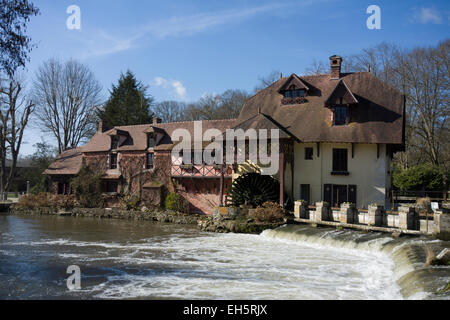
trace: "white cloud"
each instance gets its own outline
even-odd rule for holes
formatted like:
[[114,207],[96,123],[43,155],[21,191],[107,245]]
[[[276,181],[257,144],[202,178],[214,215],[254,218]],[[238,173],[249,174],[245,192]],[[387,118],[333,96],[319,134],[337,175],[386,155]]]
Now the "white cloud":
[[185,99],[187,95],[187,90],[186,88],[181,81],[177,80],[169,80],[162,77],[155,77],[153,81],[156,86],[166,89],[174,90],[171,92],[175,93],[178,98]]
[[436,24],[442,24],[442,16],[440,12],[434,8],[423,8],[423,7],[419,9],[414,10],[416,11],[414,15],[413,16],[413,22],[417,22],[423,24],[431,23]]

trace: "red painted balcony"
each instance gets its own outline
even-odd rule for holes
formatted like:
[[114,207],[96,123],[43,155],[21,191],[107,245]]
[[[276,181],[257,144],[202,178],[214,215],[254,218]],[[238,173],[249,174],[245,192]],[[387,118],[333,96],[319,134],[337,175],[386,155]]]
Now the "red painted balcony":
[[[175,178],[220,178],[221,174],[221,165],[207,165],[172,165],[171,172],[171,176]],[[231,178],[233,173],[233,165],[223,165],[224,177],[227,178]]]

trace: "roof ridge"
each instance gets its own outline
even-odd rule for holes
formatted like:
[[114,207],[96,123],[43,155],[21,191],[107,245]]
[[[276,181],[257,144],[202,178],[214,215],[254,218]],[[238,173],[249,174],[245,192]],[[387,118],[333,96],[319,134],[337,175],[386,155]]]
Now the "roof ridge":
[[220,119],[200,120],[195,120],[183,121],[179,121],[163,123],[154,124],[152,123],[147,124],[131,125],[117,126],[107,131],[109,131],[115,128],[120,128],[131,127],[150,126],[157,126],[162,125],[175,124],[192,123],[200,121],[203,122],[215,122],[236,121],[237,119],[238,118],[235,118],[231,119]]

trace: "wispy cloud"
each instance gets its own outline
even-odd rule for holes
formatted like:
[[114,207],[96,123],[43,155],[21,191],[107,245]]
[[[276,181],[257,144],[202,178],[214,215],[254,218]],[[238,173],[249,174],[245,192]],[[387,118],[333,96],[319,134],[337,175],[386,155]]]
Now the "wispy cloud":
[[434,8],[425,8],[421,7],[423,8],[414,9],[415,13],[413,14],[412,21],[416,23],[426,24],[429,23],[438,24],[442,24],[443,22],[442,14],[436,9]]
[[[83,58],[106,55],[129,50],[135,48],[142,42],[142,38],[148,37],[152,37],[156,39],[162,39],[170,37],[185,36],[190,36],[210,30],[215,27],[234,23],[238,23],[264,13],[274,12],[274,10],[287,6],[288,4],[273,3],[244,9],[236,9],[182,16],[175,16],[165,20],[160,20],[151,22],[138,28],[133,32],[129,32],[130,36],[121,38],[103,30],[92,32],[89,34],[84,34],[83,42],[87,44],[83,54]],[[305,0],[299,4],[308,4],[313,3],[309,0]]]
[[239,22],[245,20],[262,13],[268,12],[281,7],[281,4],[271,4],[245,9],[236,9],[217,12],[203,13],[194,15],[173,17],[167,20],[156,21],[145,26],[143,30],[143,34],[149,33],[159,38],[164,38],[172,36],[192,35],[212,28],[221,25]]
[[162,88],[171,90],[177,97],[181,99],[185,99],[187,95],[187,90],[186,88],[181,81],[177,80],[169,80],[162,77],[155,77],[153,81],[155,85]]

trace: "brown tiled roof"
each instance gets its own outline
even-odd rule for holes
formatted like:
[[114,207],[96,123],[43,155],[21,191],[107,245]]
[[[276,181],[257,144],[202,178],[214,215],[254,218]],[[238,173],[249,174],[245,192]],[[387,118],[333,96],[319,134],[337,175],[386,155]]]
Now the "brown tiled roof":
[[[169,123],[151,124],[128,126],[120,126],[113,129],[123,132],[127,132],[128,136],[124,143],[116,150],[121,151],[143,151],[147,150],[147,137],[146,132],[152,132],[151,128],[154,127],[154,131],[165,132],[166,134],[154,149],[157,150],[172,150],[174,143],[171,138],[176,129],[186,129],[191,135],[192,139],[194,139],[194,124],[193,120],[188,122],[179,122]],[[83,149],[83,152],[102,152],[109,151],[111,146],[111,142],[109,134],[112,130],[103,133],[97,132],[90,141]],[[206,120],[202,121],[203,134],[207,129],[217,129],[222,133],[233,126],[235,119],[231,119],[229,120]]]
[[[403,144],[404,120],[404,99],[401,93],[383,82],[370,73],[365,72],[361,73],[342,74],[341,78],[345,87],[337,80],[330,80],[330,74],[298,77],[309,89],[305,104],[281,105],[283,96],[278,92],[289,78],[283,78],[267,88],[259,92],[245,103],[235,126],[245,129],[250,119],[261,113],[271,118],[283,128],[303,142],[341,142],[370,143]],[[331,122],[330,111],[325,105],[327,99],[331,97],[335,89],[341,90],[346,87],[349,89],[358,103],[351,106],[351,124],[344,126],[333,126]],[[251,126],[258,127],[258,125],[250,121]]]
[[58,157],[55,162],[50,165],[49,168],[44,171],[43,174],[50,175],[74,175],[78,174],[81,168],[82,164],[82,157],[83,147],[72,149],[62,152]]

